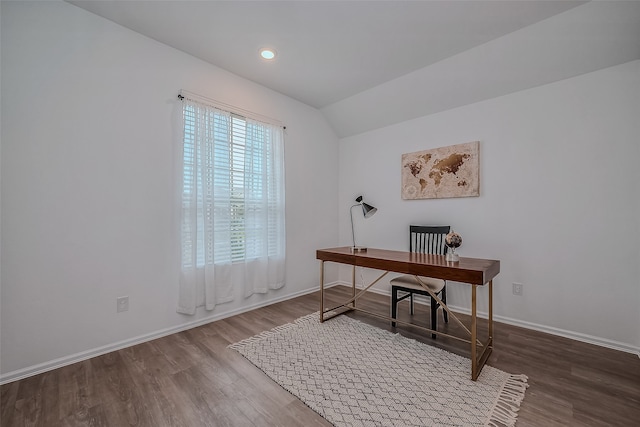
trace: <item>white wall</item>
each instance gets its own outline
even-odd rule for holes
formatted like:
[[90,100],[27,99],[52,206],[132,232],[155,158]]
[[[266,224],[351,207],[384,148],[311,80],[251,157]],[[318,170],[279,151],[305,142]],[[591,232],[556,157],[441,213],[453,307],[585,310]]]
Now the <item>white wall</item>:
[[[451,224],[463,237],[461,256],[500,259],[501,272],[495,281],[495,312],[499,319],[630,351],[640,352],[640,297],[638,292],[640,280],[640,142],[640,60],[407,122],[340,140],[340,241],[350,245],[349,207],[357,194],[364,194],[365,200],[379,209],[376,215],[366,220],[359,216],[356,226],[360,244],[402,250],[408,249],[408,224]],[[401,154],[467,142],[480,140],[481,196],[476,198],[403,201],[400,194]],[[464,284],[453,284],[448,294],[450,304],[464,308],[469,308],[470,292]],[[512,295],[512,282],[524,283],[524,296]],[[341,280],[350,281],[349,271],[342,271]],[[481,301],[486,311],[486,293]],[[388,290],[388,281],[380,290]],[[374,273],[364,272],[365,279]]]
[[[337,199],[337,138],[317,110],[139,35],[67,3],[57,2],[2,2],[2,93],[1,332],[0,379],[8,380],[164,332],[175,330],[211,316],[217,318],[269,301],[286,298],[318,287],[318,268],[314,249],[335,245],[338,236]],[[172,117],[179,105],[176,98],[181,88],[254,112],[279,119],[286,124],[287,259],[287,285],[279,291],[244,299],[239,292],[234,302],[219,306],[212,312],[199,311],[194,317],[176,314],[178,270],[175,205],[173,200],[174,148]],[[130,297],[130,311],[116,314],[116,296]]]

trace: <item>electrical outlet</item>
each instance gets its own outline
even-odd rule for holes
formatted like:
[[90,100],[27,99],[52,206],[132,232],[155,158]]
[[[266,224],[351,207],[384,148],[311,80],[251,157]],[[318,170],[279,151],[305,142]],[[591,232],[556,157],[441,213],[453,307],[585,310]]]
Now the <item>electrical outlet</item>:
[[117,312],[124,312],[129,310],[129,298],[128,296],[124,296],[122,297],[118,297],[117,300]]
[[523,294],[523,284],[521,283],[513,283],[512,286],[513,284],[512,292],[513,290],[513,295],[522,296]]

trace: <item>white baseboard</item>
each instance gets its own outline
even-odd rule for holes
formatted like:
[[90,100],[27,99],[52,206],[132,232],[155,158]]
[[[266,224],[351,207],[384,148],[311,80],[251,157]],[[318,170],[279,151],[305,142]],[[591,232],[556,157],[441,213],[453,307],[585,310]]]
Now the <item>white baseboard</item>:
[[[153,340],[229,317],[276,303],[318,291],[318,286],[308,289],[289,294],[248,306],[242,307],[237,309],[219,313],[199,320],[160,330],[89,350],[67,356],[0,375],[0,385],[29,377],[85,360],[118,350]],[[325,284],[325,289],[340,284],[336,282]]]
[[[534,323],[497,315],[494,314],[494,321],[550,334],[612,349],[637,355],[640,359],[640,348],[629,344],[590,335]],[[471,314],[470,309],[453,305],[448,305],[452,311],[468,315]],[[391,297],[390,296],[390,291],[372,288],[368,291]],[[486,319],[489,313],[483,312],[477,312],[478,317]],[[350,287],[351,283],[342,282],[331,285],[341,285]],[[426,304],[416,296],[415,302],[419,304]],[[355,286],[361,289],[360,285]]]
[[[590,335],[534,323],[505,317],[493,315],[495,321],[550,334],[579,341],[633,354],[637,355],[640,359],[640,347],[635,347],[629,344]],[[470,314],[470,310],[461,308],[457,307],[455,310],[466,314]],[[483,312],[483,317],[486,318],[487,314]]]
[[[82,352],[74,354],[0,375],[0,385],[8,383],[52,370],[118,350],[153,340],[239,314],[276,303],[318,291],[318,286],[233,310],[216,314],[199,320],[164,329]],[[623,343],[589,335],[505,317],[501,316],[494,316],[495,321],[542,332],[621,351],[638,355],[640,358],[640,348]],[[470,315],[470,309],[451,305],[450,308],[454,311]],[[325,285],[325,289],[338,285],[351,286],[350,283],[340,282],[333,282]],[[370,289],[371,292],[389,296],[391,292],[378,289]],[[487,318],[487,313],[479,312],[478,317]],[[424,303],[417,299],[416,303]]]

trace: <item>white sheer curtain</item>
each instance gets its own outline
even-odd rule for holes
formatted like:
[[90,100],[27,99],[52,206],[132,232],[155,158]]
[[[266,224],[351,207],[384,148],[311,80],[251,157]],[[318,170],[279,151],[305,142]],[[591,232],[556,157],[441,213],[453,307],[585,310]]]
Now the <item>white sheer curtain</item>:
[[199,305],[210,311],[218,304],[231,301],[238,292],[247,297],[255,293],[264,293],[284,286],[285,264],[285,248],[284,145],[282,128],[229,113],[195,101],[184,99],[182,119],[183,139],[182,173],[180,178],[182,211],[181,220],[181,266],[178,312],[193,315]]
[[284,176],[284,149],[283,132],[281,127],[267,125],[246,118],[244,198],[244,229],[246,237],[244,263],[244,295],[249,296],[254,293],[265,293],[270,289],[278,289],[284,285],[285,267]]

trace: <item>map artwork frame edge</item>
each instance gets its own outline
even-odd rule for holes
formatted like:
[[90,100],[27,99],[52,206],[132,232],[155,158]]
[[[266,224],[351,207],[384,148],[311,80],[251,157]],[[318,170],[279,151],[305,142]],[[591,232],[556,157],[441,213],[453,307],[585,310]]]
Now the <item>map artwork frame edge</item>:
[[464,143],[409,153],[402,154],[402,168],[401,172],[402,182],[401,194],[403,200],[413,200],[447,198],[476,197],[480,196],[479,169],[480,141]]

